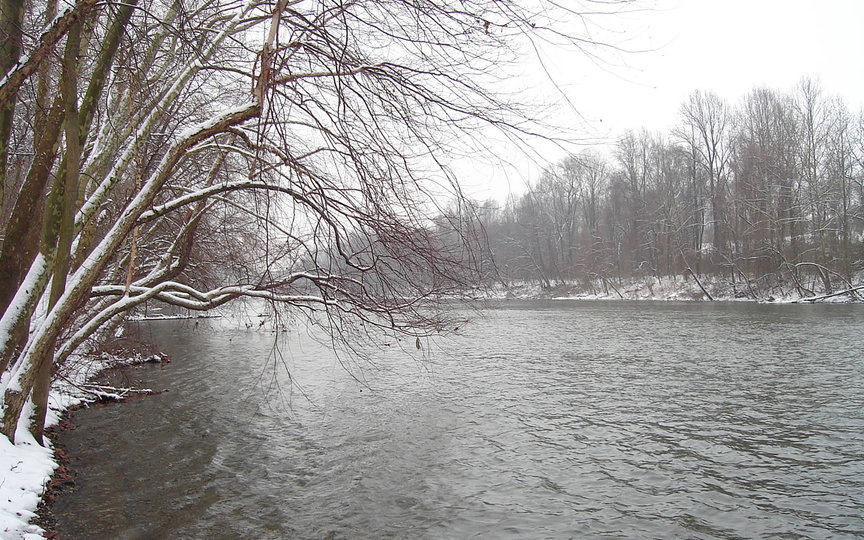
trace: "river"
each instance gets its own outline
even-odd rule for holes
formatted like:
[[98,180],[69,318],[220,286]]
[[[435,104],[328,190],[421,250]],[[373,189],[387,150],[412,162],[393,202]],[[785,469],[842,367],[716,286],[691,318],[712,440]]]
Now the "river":
[[498,303],[448,339],[421,343],[386,342],[364,362],[339,356],[298,330],[277,334],[222,321],[141,323],[140,332],[169,355],[173,363],[127,370],[132,383],[168,392],[116,406],[96,407],[74,413],[77,428],[61,436],[77,470],[76,491],[60,496],[54,506],[61,538],[590,538],[595,537],[688,538],[848,538],[864,536],[864,305],[764,305],[749,303],[513,301]]

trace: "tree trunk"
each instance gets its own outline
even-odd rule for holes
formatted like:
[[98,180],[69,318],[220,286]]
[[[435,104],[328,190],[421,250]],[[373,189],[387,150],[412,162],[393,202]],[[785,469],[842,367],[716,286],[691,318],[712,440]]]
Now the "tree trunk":
[[45,122],[45,131],[36,135],[36,150],[33,162],[22,186],[5,231],[6,235],[0,254],[0,312],[5,311],[34,258],[37,252],[44,205],[42,201],[47,183],[53,168],[60,140],[59,136],[63,117],[63,105],[61,97],[57,95]]
[[[138,194],[117,220],[98,246],[80,266],[71,280],[72,285],[65,292],[32,335],[27,349],[12,371],[5,393],[5,408],[1,432],[14,442],[15,431],[24,405],[32,390],[38,374],[44,369],[44,363],[52,359],[56,339],[71,316],[88,298],[92,287],[113,255],[136,224],[141,214],[149,207],[186,152],[197,144],[211,137],[260,114],[261,108],[256,102],[241,108],[228,110],[218,118],[199,124],[198,129],[188,130],[185,137],[173,145]],[[41,248],[49,249],[44,242]]]
[[[65,290],[67,274],[70,266],[71,248],[74,232],[74,217],[77,210],[81,151],[80,123],[77,96],[78,66],[83,22],[80,18],[70,29],[64,54],[61,87],[65,111],[66,167],[61,205],[57,248],[48,307],[49,312],[53,307]],[[53,346],[45,352],[47,358],[37,360],[39,366],[31,397],[35,407],[29,431],[41,445],[53,369]]]
[[[54,164],[60,140],[60,131],[63,124],[64,110],[62,94],[57,94],[47,117],[41,122],[35,136],[35,157],[20,192],[6,229],[6,239],[0,252],[0,313],[5,311],[38,252],[39,236],[43,231],[44,205],[40,203]],[[123,34],[129,22],[137,0],[132,0],[119,7],[116,17],[107,34],[90,79],[81,107],[79,116],[78,141],[83,146],[93,119],[96,104],[102,94],[108,73],[112,65]],[[0,372],[4,371],[16,350],[20,350],[22,338],[26,338],[26,329],[29,325],[29,316],[12,335],[17,337],[10,346],[2,347],[0,358]],[[58,176],[63,178],[68,170],[66,158],[59,166]],[[47,240],[51,244],[56,243],[56,235]],[[47,79],[40,77],[40,88]],[[50,7],[45,16],[50,15]]]
[[[22,30],[24,15],[24,0],[0,0],[0,37],[3,43],[0,49],[0,78],[9,72],[20,59],[22,39]],[[10,138],[15,105],[17,98],[17,91],[9,99],[0,105],[0,206],[4,202],[5,196],[6,173]]]

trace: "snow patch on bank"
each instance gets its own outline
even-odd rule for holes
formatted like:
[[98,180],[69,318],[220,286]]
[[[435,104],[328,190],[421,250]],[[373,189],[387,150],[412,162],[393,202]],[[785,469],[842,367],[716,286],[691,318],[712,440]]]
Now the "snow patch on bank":
[[16,435],[16,445],[11,444],[5,437],[0,436],[0,504],[0,535],[4,538],[20,538],[33,539],[42,537],[42,528],[28,523],[35,515],[44,486],[50,478],[57,464],[54,459],[52,448],[40,446],[26,429],[19,429]]
[[786,303],[812,301],[842,303],[849,302],[853,297],[849,294],[838,294],[829,298],[801,296],[793,287],[775,287],[770,290],[754,290],[744,281],[732,282],[726,279],[708,276],[700,277],[698,281],[690,277],[675,276],[662,278],[650,277],[624,280],[610,279],[578,284],[561,283],[545,288],[534,282],[512,282],[506,285],[499,285],[493,288],[489,297],[493,299],[544,299],[567,300],[642,300],[665,301],[748,301]]

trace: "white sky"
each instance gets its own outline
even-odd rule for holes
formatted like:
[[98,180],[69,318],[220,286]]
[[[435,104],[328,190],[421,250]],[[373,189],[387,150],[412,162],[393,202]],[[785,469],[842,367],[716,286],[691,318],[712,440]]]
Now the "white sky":
[[[577,134],[587,139],[615,137],[627,129],[645,128],[666,133],[677,122],[680,104],[695,89],[714,91],[734,105],[751,89],[761,86],[791,92],[805,75],[818,80],[827,95],[840,95],[853,112],[864,108],[864,0],[654,0],[643,4],[650,10],[604,18],[593,36],[602,41],[619,44],[622,48],[644,52],[606,54],[607,63],[594,64],[575,52],[549,48],[545,52],[546,68],[575,109],[562,105],[560,118],[584,119]],[[510,191],[519,193],[525,178],[535,180],[543,163],[511,156],[512,166],[493,171],[483,166],[468,184],[468,192],[501,199]],[[541,147],[542,161],[553,162],[564,156],[564,150]]]

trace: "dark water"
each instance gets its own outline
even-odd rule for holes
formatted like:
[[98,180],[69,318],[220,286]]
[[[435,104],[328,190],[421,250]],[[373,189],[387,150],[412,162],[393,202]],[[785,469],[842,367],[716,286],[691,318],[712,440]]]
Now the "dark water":
[[[323,538],[463,538],[586,538],[611,536],[633,538],[848,538],[864,536],[864,306],[788,306],[560,301],[503,303],[450,340],[415,350],[414,344],[385,346],[371,364],[349,365],[350,376],[330,351],[295,332],[279,335],[284,358],[273,354],[274,335],[220,323],[215,327],[174,322],[146,323],[141,330],[174,359],[170,366],[135,368],[138,384],[171,391],[131,403],[83,411],[74,416],[79,428],[62,437],[78,472],[78,491],[60,498],[55,506],[63,538]],[[306,396],[288,382],[287,367]]]

